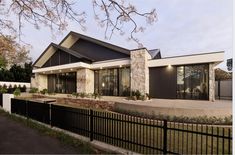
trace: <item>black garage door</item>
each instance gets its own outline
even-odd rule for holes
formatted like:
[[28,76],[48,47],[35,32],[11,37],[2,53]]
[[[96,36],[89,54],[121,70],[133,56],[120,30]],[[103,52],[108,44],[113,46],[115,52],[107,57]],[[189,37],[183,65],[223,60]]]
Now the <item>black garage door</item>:
[[150,88],[149,92],[151,97],[155,98],[170,99],[175,99],[176,97],[176,90],[177,84],[176,79],[177,81],[176,72],[176,67],[172,66],[167,66],[163,67],[157,67],[149,68],[149,82]]

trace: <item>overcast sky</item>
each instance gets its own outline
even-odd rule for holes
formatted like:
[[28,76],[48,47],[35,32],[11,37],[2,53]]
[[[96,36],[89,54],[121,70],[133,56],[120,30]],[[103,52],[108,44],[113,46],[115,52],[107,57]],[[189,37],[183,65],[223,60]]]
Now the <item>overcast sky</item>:
[[[143,11],[150,10],[156,8],[158,16],[158,20],[153,26],[148,26],[145,32],[137,35],[143,45],[149,49],[159,48],[163,57],[212,52],[221,51],[225,51],[225,59],[232,58],[232,0],[146,0],[131,0],[131,3],[135,4],[137,8]],[[126,36],[115,35],[109,40],[104,40],[104,29],[97,26],[94,18],[91,2],[91,0],[84,1],[78,1],[79,6],[76,9],[86,11],[87,15],[87,29],[84,33],[75,22],[70,22],[67,30],[53,38],[50,31],[48,28],[41,28],[40,30],[36,30],[31,26],[27,24],[24,26],[23,33],[24,33],[23,40],[28,43],[30,43],[33,47],[30,54],[34,62],[38,57],[51,42],[58,43],[72,30],[98,39],[130,49],[137,48],[135,43],[127,41]],[[226,69],[226,63],[222,63],[219,67]]]

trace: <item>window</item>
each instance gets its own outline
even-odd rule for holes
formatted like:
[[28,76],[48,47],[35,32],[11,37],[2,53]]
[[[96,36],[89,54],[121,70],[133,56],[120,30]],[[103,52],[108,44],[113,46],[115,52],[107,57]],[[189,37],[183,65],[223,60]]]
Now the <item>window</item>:
[[95,92],[97,92],[105,96],[128,96],[130,93],[130,69],[128,68],[112,68],[114,69],[109,69],[99,70],[95,71],[95,83],[94,81],[95,87]]
[[208,68],[208,64],[204,64],[200,65],[196,65],[178,66],[177,69],[177,98],[182,99],[196,99],[207,100],[209,95],[208,88],[208,81],[209,77]]
[[52,74],[48,75],[48,92],[61,93],[71,93],[76,92],[76,74],[75,72],[71,72],[71,73]]

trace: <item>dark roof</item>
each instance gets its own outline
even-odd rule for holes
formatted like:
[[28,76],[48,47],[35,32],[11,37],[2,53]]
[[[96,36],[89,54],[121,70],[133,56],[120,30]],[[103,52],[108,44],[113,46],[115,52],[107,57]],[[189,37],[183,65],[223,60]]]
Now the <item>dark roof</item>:
[[149,54],[151,55],[152,59],[161,59],[161,54],[160,49],[151,49],[153,50],[148,50]]
[[118,52],[124,53],[125,54],[130,55],[130,50],[116,45],[102,41],[88,36],[86,36],[82,34],[72,31],[70,31],[70,33],[58,44],[61,45],[70,35],[74,35],[85,40],[89,41],[94,43],[105,47],[110,48]]
[[95,61],[77,52],[67,48],[61,46],[54,43],[51,43],[52,46],[63,51],[68,53],[78,58],[82,58],[86,59],[90,61]]

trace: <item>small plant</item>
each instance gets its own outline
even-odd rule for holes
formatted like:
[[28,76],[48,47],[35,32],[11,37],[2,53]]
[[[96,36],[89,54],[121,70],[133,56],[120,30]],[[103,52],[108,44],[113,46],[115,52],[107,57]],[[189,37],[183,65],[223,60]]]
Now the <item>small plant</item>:
[[0,93],[3,93],[1,94],[6,93],[7,93],[7,89],[5,87],[1,87],[0,89]]
[[101,99],[101,95],[98,93],[96,92],[91,95],[95,98],[93,99],[98,99],[96,98]]
[[136,96],[136,100],[140,100],[141,95],[142,95],[140,91],[138,90],[133,91],[131,92],[131,96]]
[[20,88],[16,88],[13,93],[15,95],[13,96],[17,96],[16,97],[21,95],[21,92]]
[[23,85],[22,90],[22,92],[26,92],[27,87],[25,86],[27,85]]
[[86,95],[83,91],[81,94],[80,92],[80,97],[82,98],[86,97]]
[[79,94],[77,92],[73,92],[72,95],[74,97],[78,98]]
[[13,92],[12,84],[11,86],[10,84],[7,90],[8,93],[12,94]]
[[44,95],[48,93],[48,90],[46,89],[44,89],[39,92],[43,95]]
[[149,94],[148,93],[145,94],[147,99],[148,100],[152,99],[151,98]]
[[146,100],[146,96],[145,95],[141,95],[139,98],[140,100],[145,101]]
[[30,93],[38,93],[38,88],[32,87],[29,92]]

